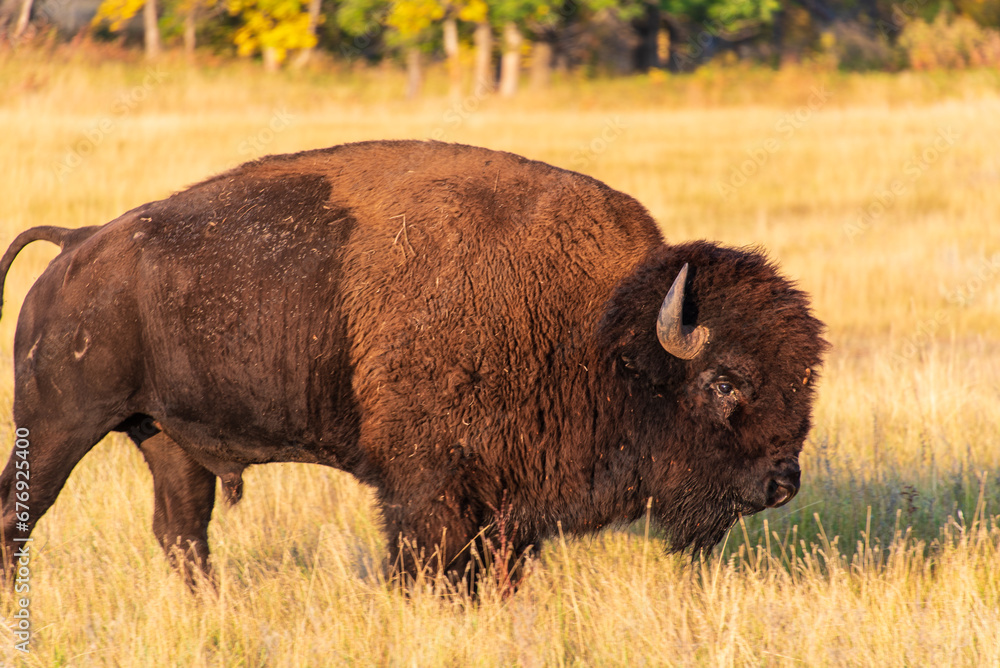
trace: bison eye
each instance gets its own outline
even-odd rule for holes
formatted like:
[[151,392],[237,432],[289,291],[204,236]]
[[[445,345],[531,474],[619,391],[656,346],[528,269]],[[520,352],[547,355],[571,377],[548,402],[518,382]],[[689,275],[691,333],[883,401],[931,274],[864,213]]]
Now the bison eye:
[[725,381],[718,381],[714,386],[717,393],[722,396],[727,396],[731,395],[735,392],[735,388],[731,382]]

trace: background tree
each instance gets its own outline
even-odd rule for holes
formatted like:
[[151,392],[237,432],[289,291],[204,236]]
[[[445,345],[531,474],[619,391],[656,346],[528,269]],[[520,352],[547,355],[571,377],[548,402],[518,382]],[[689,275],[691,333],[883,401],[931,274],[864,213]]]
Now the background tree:
[[504,97],[510,97],[517,93],[520,74],[521,50],[524,40],[520,28],[514,20],[508,20],[503,23],[502,39],[503,49],[501,60],[501,66],[499,88],[500,95]]
[[957,10],[970,18],[980,25],[986,27],[1000,27],[1000,0],[953,0]]
[[476,91],[484,94],[492,91],[495,84],[492,66],[493,38],[493,29],[488,16],[484,20],[477,22],[474,31],[474,46],[475,50],[474,67],[474,87]]
[[157,0],[106,0],[100,5],[91,25],[96,26],[107,23],[111,31],[116,32],[121,30],[139,11],[143,9],[143,23],[144,45],[147,58],[154,59],[160,55],[161,43],[158,21]]
[[158,21],[159,19],[158,15],[157,0],[145,0],[143,7],[143,15],[144,37],[146,57],[151,60],[159,57],[161,49],[161,41]]
[[392,30],[390,42],[394,42],[404,49],[408,77],[407,97],[412,99],[418,96],[422,88],[423,81],[422,64],[422,51],[431,43],[433,28],[445,15],[445,7],[437,0],[391,0],[386,22]]
[[[161,29],[165,34],[168,41],[173,33],[179,29],[181,36],[184,52],[189,61],[193,61],[198,40],[198,31],[200,23],[204,21],[213,21],[219,23],[217,16],[208,16],[209,11],[218,9],[218,0],[177,0],[164,8],[165,15],[161,22]],[[227,36],[230,43],[232,35],[231,31]]]
[[182,0],[179,7],[183,15],[183,41],[185,53],[189,59],[193,59],[195,53],[196,43],[196,37],[197,17],[201,0]]
[[[530,54],[531,88],[545,88],[555,63],[592,72],[613,70],[618,73],[660,67],[691,71],[722,51],[733,51],[741,58],[775,65],[817,55],[825,65],[853,69],[904,67],[910,51],[918,51],[897,42],[905,26],[915,22],[931,23],[944,10],[969,18],[940,24],[957,34],[949,39],[988,43],[971,63],[991,62],[992,32],[962,37],[960,28],[972,35],[971,19],[986,27],[1000,24],[1000,0],[926,0],[902,4],[896,0],[336,0],[336,19],[322,29],[322,46],[349,58],[403,57],[408,73],[407,95],[414,98],[422,88],[424,58],[444,55],[450,96],[458,100],[463,85],[461,49],[471,35],[475,48],[474,90],[478,96],[491,90],[495,82],[493,51],[497,34],[502,38],[499,90],[505,97],[517,93],[524,54]],[[319,42],[324,13],[321,0],[104,0],[94,21],[117,31],[133,19],[142,25],[147,54],[154,58],[160,50],[161,32],[170,40],[182,34],[185,51],[193,55],[197,34],[215,44],[233,44],[240,56],[262,54],[266,68],[275,70],[291,51],[300,51],[295,63],[303,65]],[[0,0],[0,36],[22,33],[34,0]],[[662,31],[666,31],[669,53],[663,53]],[[922,35],[913,28],[907,45]]]
[[261,52],[266,70],[276,70],[285,59],[290,50],[313,48],[316,43],[316,36],[308,14],[304,9],[302,0],[229,0],[228,7],[230,14],[239,17],[242,23],[233,38],[239,55],[246,56]]
[[495,0],[491,5],[491,16],[502,29],[502,49],[499,92],[501,96],[510,97],[517,92],[520,76],[522,49],[525,43],[524,31],[527,24],[547,22],[556,12],[556,0]]
[[381,57],[385,51],[386,17],[390,8],[389,0],[339,0],[334,16],[336,25],[342,33],[339,52],[342,57],[353,59],[364,55],[376,57]]
[[673,70],[689,71],[710,58],[722,49],[733,48],[762,36],[774,21],[776,14],[781,8],[780,0],[660,0],[660,9],[665,15],[670,42],[669,64]]
[[0,37],[6,36],[11,43],[16,43],[24,34],[29,24],[34,0],[3,0],[0,4]]
[[307,13],[308,19],[307,31],[313,37],[313,44],[300,50],[299,54],[296,58],[294,65],[298,68],[305,66],[311,58],[318,42],[317,32],[319,25],[323,22],[325,18],[322,14],[322,0],[309,0]]
[[443,34],[442,39],[445,55],[449,86],[449,98],[454,101],[459,100],[461,96],[461,78],[460,45],[457,12],[450,7],[446,10],[443,25]]
[[660,3],[647,0],[642,3],[642,14],[631,22],[639,38],[639,44],[634,55],[634,65],[637,71],[645,72],[652,68],[658,68],[662,65],[659,52],[659,37],[661,29],[662,16]]
[[11,37],[19,13],[22,0],[0,0],[0,37],[7,39]]
[[461,93],[462,76],[461,72],[460,51],[459,21],[473,23],[477,25],[487,24],[489,8],[485,0],[444,0],[443,43],[447,66],[449,83],[449,96],[454,100],[460,99]]
[[567,17],[571,15],[574,7],[570,7],[570,12],[565,11],[563,3],[553,1],[538,5],[536,10],[528,17],[527,26],[532,37],[530,57],[530,86],[534,91],[548,87],[551,76],[551,71],[554,55],[554,44],[558,39],[559,34],[567,22]]

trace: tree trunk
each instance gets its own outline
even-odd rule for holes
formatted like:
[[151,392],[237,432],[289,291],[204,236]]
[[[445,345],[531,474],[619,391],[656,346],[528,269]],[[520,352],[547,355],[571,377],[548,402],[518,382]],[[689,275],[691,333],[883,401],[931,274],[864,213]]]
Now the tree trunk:
[[523,37],[515,22],[506,22],[503,29],[504,45],[504,51],[501,62],[500,87],[499,93],[503,97],[510,97],[516,94],[517,90],[520,71],[521,47],[523,43]]
[[420,94],[422,86],[422,74],[421,53],[419,47],[415,45],[409,47],[406,53],[407,75],[407,99],[416,99]]
[[650,68],[659,68],[659,36],[661,15],[659,6],[655,4],[646,2],[645,7],[645,12],[642,20],[633,24],[641,41],[636,49],[635,62],[636,71],[647,72]]
[[266,72],[276,72],[280,67],[280,63],[277,50],[274,47],[266,46],[262,50],[262,55],[263,65]]
[[13,40],[18,40],[24,33],[28,26],[30,19],[33,0],[23,0],[20,10],[15,28],[13,32]]
[[785,27],[786,13],[783,8],[776,11],[773,16],[771,43],[774,50],[774,55],[772,65],[775,69],[779,69],[783,64],[783,60],[785,48]]
[[185,54],[188,60],[193,62],[194,58],[196,43],[196,18],[199,2],[194,0],[190,3],[189,10],[184,17],[183,30],[183,41]]
[[533,43],[531,54],[530,85],[533,90],[542,90],[548,88],[551,78],[551,74],[553,54],[553,50],[551,42],[545,39],[541,39]]
[[20,5],[16,0],[0,0],[0,37],[12,39],[12,33],[8,27],[15,23],[15,18],[18,14]]
[[148,59],[155,59],[159,57],[161,49],[160,46],[160,35],[158,26],[157,9],[156,0],[146,0],[144,6],[143,12],[144,26],[145,54]]
[[474,34],[475,53],[474,88],[474,93],[479,94],[491,93],[494,88],[494,76],[492,68],[493,35],[492,27],[487,20],[477,24]]
[[677,73],[690,71],[694,69],[691,57],[681,51],[683,34],[678,24],[667,14],[664,23],[669,42],[667,63],[666,64],[669,71]]
[[446,56],[449,85],[449,98],[454,101],[461,99],[461,69],[459,55],[459,40],[457,20],[452,16],[445,19],[443,26],[443,45]]
[[[308,7],[308,32],[315,37],[320,18],[322,0],[310,0]],[[293,64],[294,68],[301,68],[307,65],[313,54],[315,47],[310,47],[301,50],[297,56]]]

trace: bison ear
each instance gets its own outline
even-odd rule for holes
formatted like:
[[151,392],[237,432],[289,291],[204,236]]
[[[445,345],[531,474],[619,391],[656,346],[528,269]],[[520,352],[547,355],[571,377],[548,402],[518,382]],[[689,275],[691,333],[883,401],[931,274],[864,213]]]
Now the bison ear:
[[689,265],[685,263],[674,281],[665,298],[658,315],[656,325],[657,336],[662,347],[670,354],[681,359],[689,360],[697,357],[709,341],[710,330],[703,326],[689,327],[682,325],[682,313],[685,287]]

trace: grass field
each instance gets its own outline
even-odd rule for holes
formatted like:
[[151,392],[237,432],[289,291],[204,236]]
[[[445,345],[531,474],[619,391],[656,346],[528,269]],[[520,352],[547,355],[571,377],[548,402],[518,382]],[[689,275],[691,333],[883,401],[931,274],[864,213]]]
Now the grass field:
[[[479,605],[418,590],[408,599],[373,576],[385,547],[371,494],[343,472],[282,464],[249,470],[242,504],[217,510],[210,535],[220,582],[218,594],[191,595],[168,567],[151,532],[152,481],[138,451],[122,438],[107,438],[86,457],[37,529],[31,580],[32,653],[21,655],[9,630],[0,629],[0,666],[29,666],[646,665],[1000,666],[1000,151],[1000,74],[852,76],[807,72],[708,71],[691,77],[557,83],[553,91],[508,102],[471,97],[455,103],[433,96],[412,105],[398,100],[403,77],[389,70],[308,72],[270,77],[239,65],[188,70],[176,65],[111,64],[31,53],[0,56],[0,245],[32,225],[92,226],[252,157],[365,139],[432,137],[508,150],[590,174],[644,202],[672,241],[706,237],[735,245],[761,244],[812,297],[833,345],[821,382],[814,429],[804,449],[802,491],[789,506],[748,519],[706,560],[664,554],[664,542],[642,526],[549,542],[519,593],[505,600],[488,590]],[[13,441],[11,352],[16,313],[27,290],[56,250],[37,243],[20,255],[8,278],[0,337],[0,444],[4,458]],[[16,608],[3,593],[0,608],[5,618]]]

